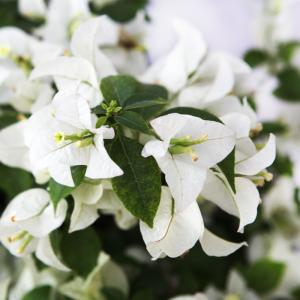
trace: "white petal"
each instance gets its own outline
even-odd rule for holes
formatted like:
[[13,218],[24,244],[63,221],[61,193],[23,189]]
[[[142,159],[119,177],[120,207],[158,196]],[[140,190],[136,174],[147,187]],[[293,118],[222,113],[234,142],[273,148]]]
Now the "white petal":
[[97,39],[99,28],[102,23],[102,19],[107,17],[103,17],[93,18],[86,21],[81,24],[74,33],[72,37],[71,43],[71,47],[72,53],[76,56],[81,57],[86,59],[96,68],[98,75],[100,79],[107,76],[111,75],[115,75],[117,73],[112,63],[106,55],[101,52],[97,43]]
[[24,131],[28,121],[22,121],[9,126],[0,131],[0,161],[5,164],[11,167],[17,167],[22,168],[29,171],[31,170],[31,165],[29,159],[29,150],[25,143],[24,136]]
[[217,236],[205,228],[202,238],[200,239],[200,243],[204,252],[208,255],[210,256],[214,256],[218,257],[227,256],[238,250],[240,248],[245,245],[247,245],[248,244],[244,242],[242,243],[236,243],[230,242],[221,238]]
[[46,6],[44,0],[20,0],[18,3],[18,9],[21,14],[30,18],[32,18],[41,17],[45,15],[46,11]]
[[87,82],[94,87],[98,89],[98,80],[94,69],[92,65],[86,60],[82,58],[76,57],[59,57],[40,65],[33,70],[29,79],[33,80],[48,76],[54,76],[61,77],[74,80],[79,80],[83,82]]
[[193,202],[194,202],[200,193],[204,184],[206,176],[206,169],[200,167],[195,164],[189,156],[183,155],[170,155],[168,152],[165,157],[155,159],[156,160],[160,168],[165,175],[166,181],[174,198],[175,202],[175,211],[182,211]]
[[59,162],[48,167],[48,171],[51,177],[57,182],[63,185],[71,187],[74,187],[74,183],[70,167],[69,165],[60,164]]
[[172,217],[172,200],[170,195],[162,195],[161,203],[160,203],[159,208],[154,220],[153,228],[148,227],[145,223],[140,222],[140,227],[143,238],[145,240],[147,248],[151,255],[154,254],[154,259],[164,254],[170,257],[176,257],[181,255],[194,246],[197,241],[202,235],[204,228],[202,217],[197,203],[195,201],[183,211],[175,214]]
[[150,140],[152,141],[147,142],[144,147],[142,151],[142,156],[145,157],[153,156],[154,157],[161,157],[165,156],[168,150],[169,144],[169,143],[154,140]]
[[251,120],[245,115],[238,113],[232,113],[224,116],[221,119],[223,122],[225,124],[230,128],[236,133],[236,138],[239,139],[244,137],[248,137],[250,132],[251,126]]
[[11,201],[9,203],[2,215],[1,219],[1,223],[7,225],[28,219],[32,218],[39,215],[48,204],[50,200],[49,194],[45,190],[38,188],[34,188],[36,189],[31,189],[26,191],[19,194]]
[[49,236],[44,238],[40,239],[37,246],[36,253],[37,258],[43,262],[45,264],[61,271],[66,271],[64,272],[70,271],[70,269],[66,267],[63,263],[61,263],[55,254],[51,244]]
[[96,146],[91,148],[90,157],[89,163],[86,172],[86,176],[93,179],[100,179],[111,178],[122,175],[123,171],[112,161],[107,152],[104,146],[103,139],[99,138],[96,141]]
[[63,198],[59,203],[56,210],[52,204],[50,204],[43,210],[41,214],[33,218],[18,222],[18,225],[23,229],[27,231],[35,237],[41,238],[47,236],[51,232],[57,228],[61,226],[65,219],[67,211],[67,203]]
[[275,136],[271,133],[268,141],[264,148],[259,151],[254,155],[242,161],[236,163],[235,171],[237,174],[250,175],[255,175],[272,164],[274,162],[276,154],[276,147]]

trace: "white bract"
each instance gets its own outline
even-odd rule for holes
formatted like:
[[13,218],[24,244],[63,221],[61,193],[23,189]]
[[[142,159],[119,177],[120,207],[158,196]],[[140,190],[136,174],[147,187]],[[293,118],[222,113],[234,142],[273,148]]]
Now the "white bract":
[[235,142],[234,134],[232,130],[220,123],[211,121],[207,121],[192,116],[173,113],[158,118],[151,121],[151,125],[161,140],[153,140],[146,143],[142,155],[146,157],[153,156],[156,160],[160,168],[165,175],[169,187],[175,201],[175,210],[180,211],[196,200],[200,193],[206,177],[207,170],[223,160],[233,149]]
[[3,213],[0,220],[0,239],[3,244],[13,255],[20,256],[25,256],[35,251],[37,257],[46,264],[65,271],[68,270],[56,257],[52,248],[49,238],[49,234],[54,230],[61,226],[66,216],[67,204],[65,200],[61,200],[56,209],[54,208],[53,204],[51,204],[49,195],[45,190],[36,188],[24,192],[15,197],[9,204]]
[[81,95],[72,91],[62,91],[57,93],[52,102],[52,103],[31,116],[26,133],[26,142],[30,150],[29,153],[31,161],[35,164],[36,169],[42,170],[46,169],[57,182],[67,186],[74,186],[71,170],[71,167],[80,165],[87,166],[85,176],[92,179],[112,178],[123,174],[122,170],[111,160],[104,146],[104,139],[110,139],[114,138],[114,130],[105,126],[96,129],[96,118],[91,113],[88,101]]

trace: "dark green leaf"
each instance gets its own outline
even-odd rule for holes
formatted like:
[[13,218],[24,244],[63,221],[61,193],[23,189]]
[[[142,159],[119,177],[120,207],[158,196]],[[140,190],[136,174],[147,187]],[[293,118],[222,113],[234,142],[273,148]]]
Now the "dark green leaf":
[[290,158],[279,153],[277,153],[276,156],[276,158],[272,166],[272,169],[274,169],[276,174],[277,173],[281,175],[292,176],[293,176],[293,164]]
[[156,106],[164,106],[167,104],[167,100],[160,98],[159,99],[151,100],[143,100],[138,102],[134,102],[131,104],[126,103],[126,105],[125,109],[128,110],[133,110],[138,109],[151,107]]
[[153,133],[149,127],[147,123],[143,118],[142,116],[135,112],[131,111],[124,111],[119,115],[115,117],[115,121],[121,125],[125,126],[132,129],[136,130],[149,135],[153,135]]
[[187,107],[175,107],[177,108],[172,108],[168,110],[163,112],[161,115],[165,115],[173,113],[176,113],[189,115],[201,118],[201,119],[223,123],[219,118],[207,111],[195,108]]
[[131,96],[135,94],[137,87],[137,82],[133,77],[125,75],[118,75],[116,76],[111,76],[104,78],[101,82],[100,87],[103,95],[106,101],[109,102],[112,100],[116,100],[120,106],[124,106],[126,100]]
[[298,287],[293,289],[291,294],[292,298],[292,300],[300,300],[300,286]]
[[236,193],[235,182],[235,170],[234,172],[235,166],[235,147],[230,154],[221,162],[218,165],[222,171],[226,178],[233,192]]
[[107,15],[114,20],[114,21],[124,23],[122,22],[127,22],[133,19],[138,11],[144,8],[148,2],[147,0],[118,0],[99,8],[98,9],[97,4],[92,3],[91,7],[93,12],[97,14],[102,14]]
[[260,260],[253,264],[246,270],[245,274],[247,282],[250,288],[251,288],[260,294],[265,294],[270,292],[277,288],[284,274],[285,269],[285,265],[282,263],[270,260],[266,258]]
[[279,86],[275,89],[274,94],[276,96],[284,100],[292,102],[296,102],[300,101],[300,73],[298,70],[291,67],[288,67],[279,73],[277,77],[279,81]]
[[89,228],[69,234],[69,233],[64,234],[61,240],[60,244],[60,248],[62,257],[65,264],[80,276],[85,277],[93,270],[97,264],[98,257],[101,249],[101,244],[99,239],[95,231],[90,227]]
[[[107,77],[102,80],[100,85],[102,93],[106,101],[109,102],[112,100],[117,100],[119,105],[128,110],[127,106],[132,107],[146,119],[155,114],[162,109],[162,103],[166,104],[168,102],[162,99],[167,99],[168,95],[167,90],[163,87],[159,85],[155,85],[145,84],[139,82],[131,76],[123,75],[118,75],[116,76],[111,76]],[[102,113],[102,109],[99,108],[95,111],[98,113]],[[148,106],[142,105],[138,105],[143,102],[146,101]],[[154,99],[156,103],[152,102],[150,107],[149,105],[149,101],[153,101]]]
[[277,134],[285,134],[288,130],[288,125],[283,123],[282,121],[273,122],[263,122],[263,129],[261,132],[261,134],[263,134],[267,135],[271,133]]
[[50,300],[51,291],[51,287],[49,286],[42,286],[34,289],[27,293],[22,299],[23,300],[42,300],[40,299],[46,300]]
[[24,191],[33,187],[34,186],[34,182],[33,178],[31,174],[23,170],[6,166],[0,163],[0,190],[1,188],[10,200],[18,194]]
[[278,55],[279,57],[284,63],[289,64],[291,61],[296,50],[299,49],[300,45],[299,41],[289,41],[291,42],[282,43],[279,45],[278,50]]
[[105,287],[101,289],[102,294],[105,296],[106,300],[126,300],[126,296],[119,290],[115,288],[107,287]]
[[261,49],[250,49],[244,56],[244,60],[252,67],[257,67],[257,66],[267,62],[267,61],[269,57],[268,53],[265,50]]
[[132,300],[154,300],[154,298],[153,294],[151,290],[143,290],[138,292],[133,296]]
[[75,166],[71,168],[72,175],[75,186],[76,187],[71,187],[59,184],[55,180],[51,178],[49,182],[49,191],[51,199],[55,207],[59,202],[60,200],[66,197],[71,194],[72,191],[81,183],[84,178],[84,177],[86,170],[86,166]]
[[125,206],[132,214],[152,227],[154,218],[160,202],[161,186],[161,179],[159,167],[152,157],[145,158],[141,156],[143,146],[135,141],[125,137],[118,133],[118,137],[114,142],[110,150],[110,156],[120,167],[124,172],[123,176],[116,177],[112,179],[113,188],[116,193]]

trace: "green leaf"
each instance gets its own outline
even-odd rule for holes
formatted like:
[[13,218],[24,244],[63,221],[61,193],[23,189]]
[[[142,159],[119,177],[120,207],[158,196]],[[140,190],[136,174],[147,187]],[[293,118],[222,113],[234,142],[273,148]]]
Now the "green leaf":
[[219,118],[207,111],[195,108],[187,107],[175,107],[177,108],[172,108],[162,113],[161,115],[165,115],[173,113],[176,113],[189,115],[201,118],[201,119],[223,123]]
[[4,165],[0,163],[0,189],[4,191],[4,192],[10,200],[18,194],[24,191],[33,187],[34,185],[34,181],[32,175],[26,171],[22,170],[23,169],[12,168]]
[[295,288],[294,288],[291,293],[292,299],[295,300],[300,300],[300,286]]
[[135,112],[131,111],[124,111],[119,115],[114,118],[117,123],[119,124],[127,127],[141,132],[149,135],[153,135],[153,133],[149,127],[147,123],[143,118],[142,116]]
[[273,133],[277,135],[282,134],[283,134],[287,133],[288,129],[288,125],[284,123],[281,121],[273,121],[275,122],[269,121],[271,122],[264,122],[262,123],[263,127],[263,129],[260,134],[268,135],[271,133]]
[[147,4],[149,0],[118,0],[99,8],[98,9],[97,4],[92,3],[91,7],[93,12],[97,14],[97,15],[102,14],[107,15],[115,21],[120,23],[127,22],[133,19],[138,11],[143,9]]
[[274,94],[275,96],[284,100],[292,102],[296,102],[300,101],[300,74],[299,70],[296,69],[291,67],[287,67],[277,75],[277,77],[279,81],[279,86],[275,89]]
[[110,76],[105,78],[101,81],[100,88],[103,95],[106,101],[109,102],[112,100],[115,100],[119,102],[117,103],[123,107],[125,102],[130,96],[134,95],[137,87],[137,82],[133,77],[125,75],[118,75],[116,76]]
[[162,107],[166,105],[167,104],[167,100],[160,98],[159,99],[151,100],[143,100],[138,102],[134,102],[131,104],[129,104],[127,103],[131,101],[127,101],[126,105],[125,110],[133,110],[138,109],[151,107],[156,106],[162,106]]
[[97,264],[98,257],[101,250],[101,245],[99,237],[93,229],[90,226],[89,228],[69,234],[70,233],[65,233],[62,238],[60,244],[60,249],[63,260],[66,265],[79,275],[86,278],[89,274]]
[[253,264],[246,270],[245,275],[249,287],[256,291],[257,293],[261,294],[265,294],[270,292],[277,288],[284,274],[285,269],[285,265],[282,263],[270,260],[270,259],[265,258],[258,261]]
[[293,163],[289,157],[281,154],[277,152],[275,161],[274,162],[271,167],[271,168],[275,170],[275,173],[277,173],[283,176],[293,176]]
[[117,139],[113,143],[110,149],[110,156],[120,168],[124,171],[123,175],[112,179],[113,188],[116,193],[125,206],[132,214],[146,223],[151,227],[153,226],[153,220],[156,214],[159,205],[161,192],[161,179],[160,170],[155,160],[151,157],[145,158],[141,156],[143,146],[135,141],[125,137],[119,131]]
[[152,291],[147,289],[148,290],[143,290],[138,292],[133,296],[132,300],[154,300],[153,292]]
[[49,286],[41,286],[39,287],[38,287],[25,294],[25,296],[21,299],[24,300],[42,300],[40,299],[46,300],[50,300],[51,291],[51,287]]
[[256,67],[268,61],[269,57],[268,53],[265,50],[261,49],[250,49],[244,56],[244,60],[252,67]]
[[[111,76],[104,78],[101,82],[100,87],[103,95],[106,101],[109,102],[112,100],[116,100],[120,106],[128,110],[127,106],[135,107],[138,113],[147,118],[151,116],[161,110],[162,106],[163,99],[167,100],[168,94],[167,90],[163,87],[159,85],[144,84],[139,82],[131,76],[123,75],[118,75],[116,76]],[[143,105],[139,107],[139,103],[143,102],[148,101],[147,105]],[[159,103],[151,103],[151,107],[149,106],[149,102],[154,100]],[[100,108],[96,111],[103,112]],[[165,105],[168,102],[165,100]]]
[[49,191],[51,199],[55,207],[56,207],[60,200],[66,197],[71,194],[74,189],[81,183],[84,178],[84,177],[86,170],[86,166],[75,166],[71,168],[72,175],[75,186],[76,187],[71,187],[60,184],[55,181],[55,180],[51,178],[49,182]]
[[300,45],[299,41],[288,41],[290,42],[282,43],[280,44],[278,48],[278,55],[279,57],[284,63],[289,64],[291,61],[296,50],[299,49]]
[[106,300],[126,300],[126,296],[119,290],[115,288],[107,287],[103,287],[101,290],[102,294],[104,295]]
[[235,182],[235,170],[234,172],[235,166],[235,147],[230,154],[221,162],[218,165],[222,171],[226,178],[233,192],[236,193]]

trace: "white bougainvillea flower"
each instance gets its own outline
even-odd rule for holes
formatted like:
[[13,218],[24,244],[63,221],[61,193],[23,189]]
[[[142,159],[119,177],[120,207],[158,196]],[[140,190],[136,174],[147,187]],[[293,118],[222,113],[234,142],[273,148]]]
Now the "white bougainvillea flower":
[[80,24],[82,22],[91,16],[89,8],[89,0],[51,0],[49,4],[45,15],[46,23],[42,26],[35,30],[35,34],[41,37],[45,40],[49,42],[58,44],[63,45],[67,45],[68,42],[73,33]]
[[67,208],[67,204],[65,200],[60,201],[56,209],[54,207],[51,203],[49,194],[43,189],[36,188],[28,190],[16,196],[8,205],[2,215],[0,221],[0,239],[3,245],[14,255],[22,257],[35,251],[38,258],[46,264],[65,271],[68,270],[56,257],[50,243],[49,235],[52,231],[61,226],[66,216]]
[[168,187],[162,187],[161,199],[158,210],[154,219],[153,228],[151,228],[146,224],[140,220],[140,230],[148,251],[154,260],[160,258],[167,256],[174,258],[180,256],[193,247],[202,235],[204,230],[203,220],[197,202],[193,202],[184,210],[180,212],[174,212],[174,203]]
[[113,21],[107,17],[101,17],[101,24],[99,25],[98,38],[98,42],[102,51],[110,58],[118,72],[125,74],[130,74],[136,76],[143,74],[146,70],[148,64],[147,61],[147,50],[145,46],[145,36],[147,23],[144,12],[138,12],[134,19],[126,23],[120,24]]
[[97,264],[95,267],[85,280],[81,277],[75,277],[72,281],[62,284],[59,288],[60,293],[75,300],[90,300],[97,299],[102,300],[106,299],[101,291],[103,287],[108,288],[116,289],[120,291],[126,296],[128,295],[129,291],[128,281],[124,272],[116,263],[112,261],[106,253],[102,252],[99,256]]
[[112,188],[111,182],[107,181],[102,181],[103,189],[103,194],[100,200],[99,201],[98,208],[100,209],[102,214],[114,215],[115,221],[119,228],[126,230],[132,227],[137,223],[137,219],[127,210]]
[[27,113],[38,109],[47,103],[49,103],[53,94],[53,90],[49,84],[45,82],[32,82],[27,79],[33,67],[57,56],[62,52],[62,47],[46,43],[35,39],[19,29],[11,27],[7,27],[0,30],[0,103],[5,104],[10,104],[19,111]]
[[204,198],[211,201],[230,214],[236,216],[240,219],[239,232],[243,231],[244,226],[251,223],[255,220],[257,213],[257,208],[260,202],[260,197],[256,185],[261,185],[266,181],[272,180],[272,174],[268,173],[265,169],[272,164],[275,158],[276,152],[275,136],[271,134],[267,143],[261,150],[257,151],[255,145],[248,136],[250,131],[250,120],[244,115],[234,114],[230,114],[221,118],[228,127],[235,131],[236,138],[235,161],[235,181],[236,193],[233,192],[222,172],[214,171],[209,171],[204,187],[201,194]]
[[176,31],[178,38],[177,42],[170,52],[166,56],[159,59],[158,61],[154,62],[142,77],[141,79],[146,82],[153,83],[159,83],[166,87],[170,92],[175,93],[181,90],[186,85],[188,78],[197,68],[206,53],[206,46],[200,32],[195,28],[181,20],[176,20],[174,23],[174,28]]
[[114,130],[105,126],[96,129],[96,118],[91,113],[88,101],[81,95],[72,91],[59,91],[54,98],[52,103],[31,116],[29,120],[29,124],[25,133],[25,139],[30,151],[30,158],[36,168],[42,170],[47,169],[52,178],[63,185],[74,186],[73,179],[71,173],[71,167],[81,165],[87,166],[85,176],[92,179],[112,178],[123,174],[122,170],[111,160],[104,146],[104,139],[112,139],[114,136]]
[[18,3],[18,10],[20,13],[22,15],[27,18],[35,20],[44,18],[46,13],[46,4],[44,0],[19,0]]
[[101,184],[93,184],[83,183],[73,191],[72,195],[74,199],[74,208],[71,217],[69,232],[72,232],[83,229],[89,226],[95,222],[99,218],[98,209],[98,203],[103,194],[103,188]]
[[241,60],[224,53],[212,53],[207,56],[190,79],[186,87],[179,92],[178,99],[179,106],[205,107],[209,103],[221,99],[234,91],[234,88],[236,80],[240,75],[249,73],[250,69],[248,65]]
[[199,241],[205,253],[211,256],[227,256],[234,252],[247,243],[233,243],[220,238],[204,228],[202,216],[197,202],[191,203],[185,210],[178,212],[174,211],[174,203],[169,190],[167,187],[163,187],[160,204],[156,215],[154,219],[154,224],[152,229],[146,224],[140,220],[140,229],[148,251],[154,260],[165,256],[174,257],[182,255],[190,249]]
[[229,128],[220,123],[209,121],[205,121],[199,118],[187,115],[183,115],[175,113],[160,117],[151,121],[151,125],[161,140],[152,140],[147,143],[144,148],[142,154],[145,157],[152,155],[156,160],[160,168],[166,176],[166,180],[175,201],[175,210],[178,211],[182,210],[195,200],[200,193],[206,177],[207,170],[223,160],[232,150],[235,143],[234,132]]
[[245,282],[245,281],[237,271],[233,270],[229,273],[229,274],[227,282],[226,290],[225,292],[221,292],[217,289],[213,287],[209,287],[205,292],[205,294],[209,300],[217,300],[222,299],[235,300],[239,299],[248,300],[259,300],[259,298],[253,291],[248,288]]

